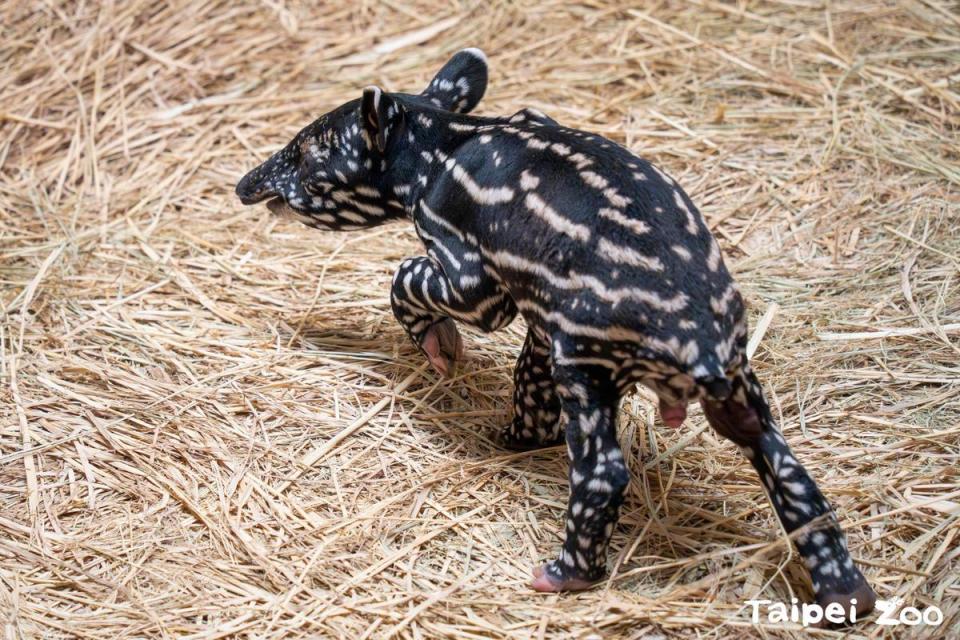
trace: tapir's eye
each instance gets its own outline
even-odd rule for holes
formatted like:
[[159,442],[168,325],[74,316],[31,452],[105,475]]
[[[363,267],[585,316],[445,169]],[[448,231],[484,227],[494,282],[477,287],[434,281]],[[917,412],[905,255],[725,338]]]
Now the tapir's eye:
[[315,166],[316,162],[313,154],[309,153],[305,153],[301,155],[300,167],[303,172],[308,172]]

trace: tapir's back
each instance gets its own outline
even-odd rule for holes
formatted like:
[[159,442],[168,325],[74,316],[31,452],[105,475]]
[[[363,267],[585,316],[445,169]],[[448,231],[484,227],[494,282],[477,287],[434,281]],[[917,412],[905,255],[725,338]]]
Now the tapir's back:
[[742,323],[743,305],[722,260],[720,249],[693,203],[670,177],[622,147],[599,136],[527,119],[522,121],[478,127],[474,138],[460,148],[450,165],[470,187],[459,190],[464,206],[451,205],[448,211],[474,210],[474,217],[457,221],[477,236],[485,258],[500,274],[505,285],[528,320],[545,322],[609,343],[626,342],[642,346],[651,356],[674,362],[682,371],[696,375],[721,375],[734,355],[735,334]]

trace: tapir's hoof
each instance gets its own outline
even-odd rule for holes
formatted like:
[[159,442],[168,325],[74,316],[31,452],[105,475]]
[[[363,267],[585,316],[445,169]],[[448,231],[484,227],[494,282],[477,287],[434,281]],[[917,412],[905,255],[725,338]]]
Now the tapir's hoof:
[[659,407],[662,421],[666,425],[675,428],[681,426],[686,417],[687,411],[685,405],[670,405],[661,401]]
[[452,377],[455,371],[457,362],[463,357],[463,343],[453,319],[446,318],[428,327],[422,342],[421,347],[434,370],[443,377]]
[[564,442],[562,437],[552,440],[542,440],[534,438],[527,439],[514,437],[511,430],[503,429],[497,439],[497,442],[502,448],[517,452],[530,451],[556,446]]
[[530,451],[535,450],[544,446],[533,442],[515,439],[501,433],[501,434],[496,441],[498,445],[505,449],[517,452]]
[[534,579],[531,584],[531,587],[538,592],[580,591],[590,589],[600,581],[589,581],[578,578],[559,579],[552,576],[546,569],[547,565],[541,565],[533,570]]
[[[840,625],[848,625],[861,620],[871,613],[874,609],[876,601],[876,595],[865,579],[854,591],[848,594],[831,593],[825,592],[817,595],[817,602],[826,613],[828,606],[835,603],[840,605],[843,610],[844,622]],[[836,625],[825,618],[818,626],[825,627],[835,626]],[[851,610],[855,611],[855,618],[851,618]]]

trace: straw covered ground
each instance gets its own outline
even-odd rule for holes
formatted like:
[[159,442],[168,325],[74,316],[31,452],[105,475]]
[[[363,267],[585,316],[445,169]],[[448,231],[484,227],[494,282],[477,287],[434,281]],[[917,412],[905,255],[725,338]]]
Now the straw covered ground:
[[880,596],[942,609],[945,624],[932,631],[861,624],[852,635],[946,637],[960,635],[960,200],[960,12],[947,0],[649,3],[424,2],[296,3],[272,0],[245,6],[226,1],[7,2],[0,5],[0,340],[0,624],[6,637],[589,637],[707,638],[836,636],[781,624],[750,631],[746,598],[808,599],[811,589],[748,464],[694,412],[681,429],[664,428],[642,392],[625,399],[619,430],[634,476],[611,549],[612,580],[580,595],[539,595],[528,590],[529,569],[558,551],[567,486],[563,449],[518,454],[499,449],[492,437],[509,417],[512,367],[524,332],[521,321],[494,335],[465,331],[468,357],[454,380],[439,380],[424,364],[392,318],[387,294],[392,270],[419,247],[406,222],[351,234],[321,233],[239,205],[232,192],[238,178],[308,122],[376,81],[389,90],[419,90],[453,51],[475,45],[489,53],[492,80],[479,114],[506,114],[530,105],[565,123],[604,134],[656,162],[686,187],[717,234],[751,307],[756,366],[791,445],[836,506],[853,551]]

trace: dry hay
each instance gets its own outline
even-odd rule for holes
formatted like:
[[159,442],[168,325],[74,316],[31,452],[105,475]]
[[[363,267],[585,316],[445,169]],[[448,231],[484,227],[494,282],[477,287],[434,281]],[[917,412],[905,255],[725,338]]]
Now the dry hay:
[[[809,583],[773,517],[752,469],[694,413],[681,431],[660,426],[645,395],[626,398],[620,429],[635,477],[612,546],[613,580],[588,594],[549,596],[527,590],[529,569],[558,550],[566,491],[564,452],[506,453],[491,438],[508,416],[512,363],[524,334],[520,322],[494,336],[467,332],[469,358],[456,380],[442,382],[427,370],[392,319],[387,294],[392,269],[418,246],[405,223],[354,234],[319,233],[239,205],[231,191],[238,177],[310,120],[376,81],[393,90],[417,90],[455,49],[474,44],[490,54],[493,77],[480,114],[506,114],[526,105],[625,143],[670,171],[701,205],[750,301],[759,344],[755,359],[788,439],[837,508],[853,550],[881,597],[940,607],[958,634],[960,483],[958,476],[960,313],[957,126],[960,122],[960,19],[946,0],[876,2],[662,3],[644,10],[607,3],[283,3],[243,7],[227,2],[7,2],[0,42],[0,256],[2,260],[2,422],[0,426],[0,615],[5,637],[551,637],[562,636],[735,638],[748,632],[744,599],[809,598]],[[796,628],[766,627],[767,637],[803,636]],[[883,628],[866,623],[854,635],[880,636]]]

